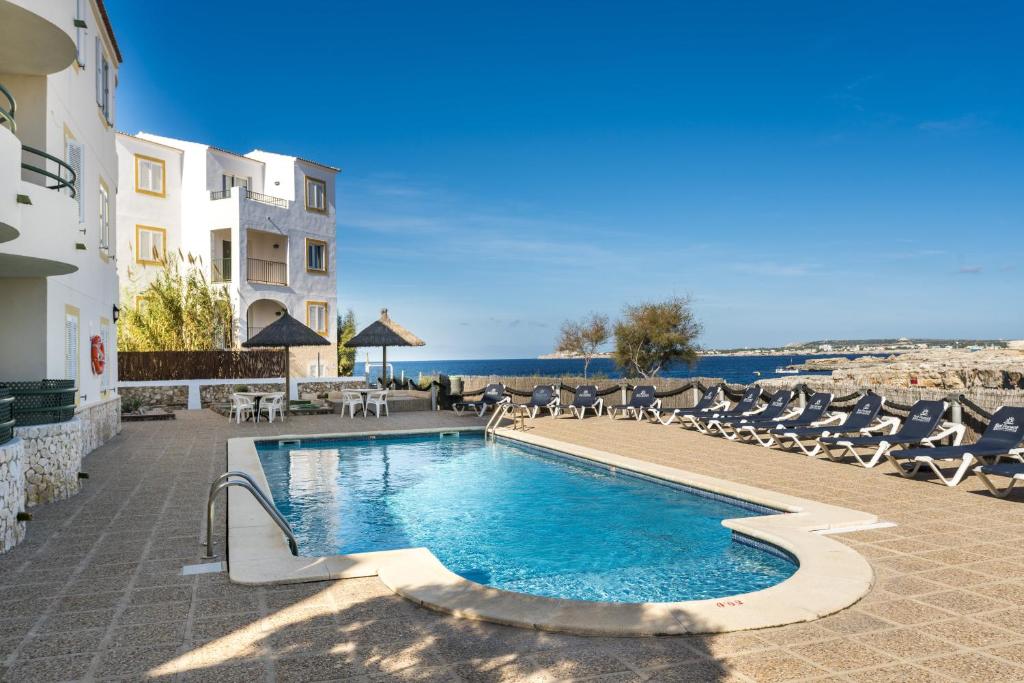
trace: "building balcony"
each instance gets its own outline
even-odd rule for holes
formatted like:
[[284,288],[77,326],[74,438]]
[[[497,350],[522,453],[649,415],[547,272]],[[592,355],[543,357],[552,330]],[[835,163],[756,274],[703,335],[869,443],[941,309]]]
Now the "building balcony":
[[74,18],[74,4],[56,0],[1,0],[0,5],[0,26],[4,27],[4,39],[0,41],[0,64],[6,73],[30,75],[49,75],[66,69],[75,58],[76,52]]
[[210,191],[210,200],[216,200],[225,199],[231,197],[233,190],[238,190],[241,199],[255,202],[284,209],[288,209],[290,204],[288,200],[261,193],[255,192],[244,187],[237,187],[216,191]]
[[287,286],[288,282],[287,275],[287,263],[282,261],[277,261],[255,258],[247,258],[247,280],[252,283],[269,284],[274,285]]
[[232,258],[216,258],[211,260],[211,282],[216,283],[230,283],[232,279],[231,266],[232,268]]

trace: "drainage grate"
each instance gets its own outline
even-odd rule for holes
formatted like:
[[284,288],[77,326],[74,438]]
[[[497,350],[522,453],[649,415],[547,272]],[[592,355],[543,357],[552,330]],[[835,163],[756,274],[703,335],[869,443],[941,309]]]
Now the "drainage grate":
[[207,563],[182,566],[181,575],[185,576],[202,574],[219,573],[224,572],[226,568],[224,562]]

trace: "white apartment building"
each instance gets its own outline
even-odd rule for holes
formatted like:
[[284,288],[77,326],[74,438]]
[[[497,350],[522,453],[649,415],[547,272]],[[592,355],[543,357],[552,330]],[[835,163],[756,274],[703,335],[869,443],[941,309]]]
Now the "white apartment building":
[[[332,340],[336,339],[336,281],[335,178],[340,169],[295,157],[256,150],[242,155],[204,144],[144,133],[117,134],[118,173],[119,271],[126,305],[145,305],[141,293],[156,274],[162,255],[177,252],[197,259],[212,282],[222,284],[230,293],[235,315],[234,339],[237,346],[286,312]],[[337,356],[331,346],[292,350],[291,367],[294,376],[336,376]]]
[[[117,383],[115,322],[118,314],[115,203],[118,175],[114,125],[116,113],[115,96],[120,55],[102,0],[0,0],[0,331],[0,381],[70,378],[77,380],[79,405],[86,406],[112,396]],[[106,361],[100,369],[92,355],[102,342]]]

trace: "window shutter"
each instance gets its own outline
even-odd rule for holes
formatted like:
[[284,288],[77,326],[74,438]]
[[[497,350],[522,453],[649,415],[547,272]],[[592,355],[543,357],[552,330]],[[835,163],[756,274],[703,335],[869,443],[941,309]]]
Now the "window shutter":
[[79,371],[79,359],[80,355],[79,344],[79,321],[77,317],[71,314],[66,314],[65,325],[65,374],[66,378],[75,380],[77,386]]
[[[88,29],[78,25],[76,32],[76,56],[78,64],[84,68],[86,64],[87,43]],[[85,24],[85,16],[84,7],[86,0],[76,0],[76,19]]]
[[99,107],[103,108],[104,104],[103,100],[104,90],[102,67],[102,45],[100,37],[98,35],[95,40],[96,50],[95,73],[96,71],[96,102]]
[[66,161],[75,173],[75,181],[74,186],[79,208],[79,219],[80,223],[85,223],[84,200],[84,193],[81,191],[84,184],[83,172],[84,174],[84,149],[82,144],[72,140],[67,140]]

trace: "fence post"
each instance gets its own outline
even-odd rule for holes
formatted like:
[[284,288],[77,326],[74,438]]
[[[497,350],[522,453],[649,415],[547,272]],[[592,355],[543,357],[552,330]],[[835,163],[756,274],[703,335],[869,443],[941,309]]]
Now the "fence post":
[[798,404],[801,410],[806,409],[807,389],[806,384],[800,384],[797,388],[798,400]]
[[438,410],[438,385],[432,382],[430,391],[431,409],[433,412]]
[[620,392],[621,404],[625,405],[628,404],[628,400],[626,384],[620,385]]
[[959,394],[950,394],[947,399],[950,404],[950,420],[955,424],[962,424],[962,406],[959,400]]

